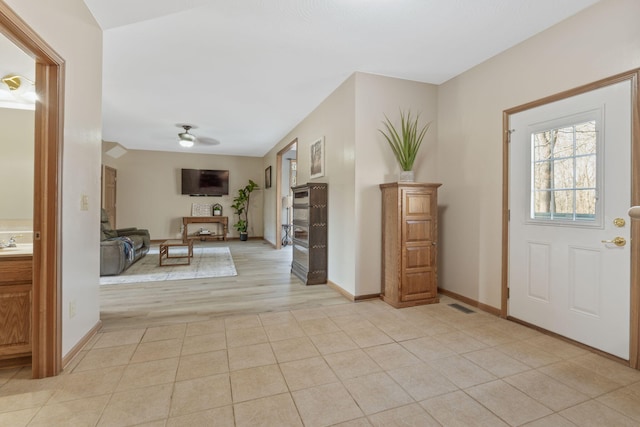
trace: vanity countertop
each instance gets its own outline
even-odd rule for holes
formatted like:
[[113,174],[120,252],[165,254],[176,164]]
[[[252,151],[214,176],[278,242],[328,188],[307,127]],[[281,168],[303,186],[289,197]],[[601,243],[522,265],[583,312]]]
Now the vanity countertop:
[[15,257],[32,256],[33,252],[33,244],[18,243],[16,247],[12,247],[0,248],[0,259],[5,258],[11,257]]

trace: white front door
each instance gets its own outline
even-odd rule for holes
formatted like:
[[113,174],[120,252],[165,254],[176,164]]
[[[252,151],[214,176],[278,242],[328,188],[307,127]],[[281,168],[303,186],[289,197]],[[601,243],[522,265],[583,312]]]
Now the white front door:
[[627,212],[630,205],[631,87],[629,80],[511,115],[509,125],[511,134],[509,191],[510,209],[509,234],[509,315],[513,317],[625,359],[629,359],[630,289],[630,224]]

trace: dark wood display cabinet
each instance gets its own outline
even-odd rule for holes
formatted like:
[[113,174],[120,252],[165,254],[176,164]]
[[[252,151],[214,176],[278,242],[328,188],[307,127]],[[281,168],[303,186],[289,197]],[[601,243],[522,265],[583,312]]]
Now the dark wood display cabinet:
[[323,284],[327,282],[327,246],[328,212],[327,206],[328,198],[328,185],[324,183],[306,183],[292,188],[293,194],[293,219],[292,234],[293,258],[291,272],[299,278],[305,285]]

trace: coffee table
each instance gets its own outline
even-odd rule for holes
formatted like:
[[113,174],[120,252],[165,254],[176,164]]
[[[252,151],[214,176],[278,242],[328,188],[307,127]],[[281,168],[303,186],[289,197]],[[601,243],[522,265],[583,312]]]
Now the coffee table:
[[[189,265],[192,257],[193,257],[193,240],[189,240],[185,242],[181,240],[175,239],[171,239],[160,243],[159,254],[159,265],[162,266]],[[185,255],[181,253],[180,255],[170,255],[170,248],[174,247],[172,248],[178,247],[187,248],[187,254]],[[186,262],[167,263],[165,262],[170,258],[186,258]]]

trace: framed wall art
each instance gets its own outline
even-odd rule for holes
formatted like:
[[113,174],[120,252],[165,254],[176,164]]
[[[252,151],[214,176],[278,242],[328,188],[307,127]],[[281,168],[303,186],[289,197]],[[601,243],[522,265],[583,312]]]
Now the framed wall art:
[[265,188],[267,188],[267,189],[271,187],[271,166],[270,166],[265,169]]
[[321,137],[313,142],[310,147],[310,179],[318,178],[324,176],[325,162],[324,155],[325,157],[324,146],[324,137]]

